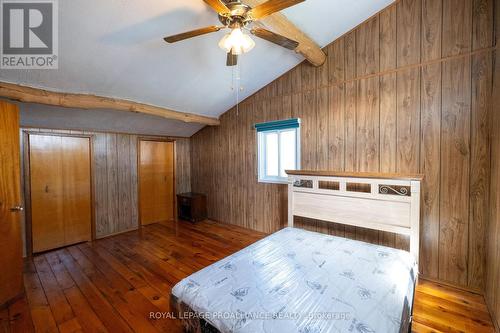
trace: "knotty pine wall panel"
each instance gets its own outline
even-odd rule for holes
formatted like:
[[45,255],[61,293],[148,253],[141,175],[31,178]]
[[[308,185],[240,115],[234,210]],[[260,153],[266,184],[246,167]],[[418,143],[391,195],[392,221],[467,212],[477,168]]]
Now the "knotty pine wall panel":
[[[175,187],[176,193],[183,193],[191,191],[191,176],[190,141],[189,139],[180,138],[176,138],[175,141]],[[134,150],[137,147],[133,147]]]
[[[495,64],[493,74],[493,100],[492,104],[496,107],[494,112],[490,112],[488,120],[491,134],[491,165],[489,181],[489,190],[490,196],[489,201],[490,207],[488,216],[489,222],[487,229],[487,252],[485,269],[487,278],[486,281],[485,298],[498,332],[500,332],[500,288],[498,288],[500,277],[500,130],[500,112],[498,112],[498,106],[500,103],[500,53],[497,49],[495,53]],[[496,17],[495,23],[496,27],[497,45],[500,37],[500,7],[497,2],[495,11]],[[487,37],[489,33],[483,33],[479,34],[475,34]]]
[[[422,192],[421,269],[425,276],[480,290],[484,287],[485,240],[487,222],[490,154],[487,121],[490,110],[493,43],[493,0],[400,0],[326,47],[327,61],[323,66],[315,68],[304,62],[268,85],[223,115],[219,127],[206,127],[192,137],[192,167],[193,190],[208,194],[209,216],[214,219],[266,232],[276,231],[286,224],[286,185],[257,183],[256,134],[253,125],[259,122],[296,117],[301,118],[302,169],[327,169],[343,171],[420,172],[425,174]],[[386,233],[298,219],[298,224],[306,228],[402,248],[408,247],[408,238]]]
[[421,189],[421,219],[422,221],[420,231],[421,244],[420,251],[421,249],[420,259],[423,263],[424,271],[432,274],[431,277],[437,277],[439,256],[440,210],[441,153],[441,107],[442,103],[441,94],[441,63],[434,63],[434,64],[423,66],[421,71],[422,77],[420,123],[420,166],[419,171],[425,175],[424,183]]
[[[34,128],[21,129],[21,139],[24,130],[32,132],[55,133],[79,135],[83,134],[92,136],[92,161],[93,197],[95,237],[100,238],[138,228],[138,205],[137,144],[138,136],[130,134],[67,130],[58,130]],[[176,138],[176,193],[191,192],[191,163],[190,140],[185,138]]]
[[[492,155],[490,193],[491,193],[490,202],[491,207],[489,216],[490,220],[487,236],[488,238],[487,258],[485,268],[487,277],[485,295],[487,303],[498,331],[500,331],[500,288],[498,288],[500,277],[500,133],[498,129],[500,126],[500,113],[496,112],[493,117],[491,125],[494,130],[492,132]],[[496,104],[500,102],[500,65],[500,55],[496,56],[497,61],[495,79],[495,91],[497,96],[495,100]]]

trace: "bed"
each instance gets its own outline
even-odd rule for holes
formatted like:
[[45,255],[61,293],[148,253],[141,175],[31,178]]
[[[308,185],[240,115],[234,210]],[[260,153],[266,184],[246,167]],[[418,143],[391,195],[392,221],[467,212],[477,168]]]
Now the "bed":
[[[367,174],[354,174],[308,171],[289,171],[288,208],[288,226],[236,253],[195,273],[179,282],[172,290],[171,301],[187,332],[351,332],[370,333],[410,332],[411,318],[415,285],[418,275],[418,257],[420,194],[421,175]],[[410,235],[410,252],[300,229],[293,227],[294,216],[298,216]]]

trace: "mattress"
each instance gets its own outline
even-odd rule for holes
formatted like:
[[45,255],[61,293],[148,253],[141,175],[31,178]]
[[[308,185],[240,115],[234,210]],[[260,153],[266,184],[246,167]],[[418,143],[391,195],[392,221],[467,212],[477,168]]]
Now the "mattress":
[[335,332],[385,333],[409,331],[417,268],[411,253],[390,248],[294,228],[285,228],[195,273],[179,282],[172,290],[172,299],[187,330],[215,332],[292,332],[306,333]]

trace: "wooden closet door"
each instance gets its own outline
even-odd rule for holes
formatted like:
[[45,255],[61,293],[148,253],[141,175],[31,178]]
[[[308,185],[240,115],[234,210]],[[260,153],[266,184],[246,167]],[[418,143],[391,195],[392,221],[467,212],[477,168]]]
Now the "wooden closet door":
[[33,252],[37,252],[59,247],[64,246],[64,228],[63,199],[61,137],[46,135],[29,135],[30,172],[31,202],[31,212],[32,234]]
[[31,213],[33,252],[39,252],[80,242],[91,240],[91,194],[90,171],[90,147],[88,138],[32,134],[29,137],[30,155]]
[[23,292],[22,267],[22,243],[20,221],[21,206],[20,181],[20,156],[19,133],[19,119],[17,106],[0,100],[0,220],[0,307],[4,304]]
[[91,240],[91,196],[90,143],[88,138],[72,137],[62,137],[62,164],[63,186],[64,200],[63,198],[64,229],[65,245]]
[[140,219],[142,226],[153,223],[170,221],[174,220],[174,142],[165,142],[140,140],[139,173],[139,191]]

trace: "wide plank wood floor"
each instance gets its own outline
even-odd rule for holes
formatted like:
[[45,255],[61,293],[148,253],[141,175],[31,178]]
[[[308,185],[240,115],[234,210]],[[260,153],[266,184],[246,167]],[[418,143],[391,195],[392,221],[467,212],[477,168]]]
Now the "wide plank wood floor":
[[[130,232],[90,243],[84,243],[38,255],[25,262],[24,278],[26,295],[8,307],[0,310],[0,332],[182,332],[178,320],[168,318],[155,320],[149,318],[151,312],[170,312],[169,297],[171,288],[184,277],[262,238],[265,234],[233,226],[206,221],[195,225],[181,222],[178,233],[168,226],[156,224],[147,226],[138,231]],[[494,332],[493,327],[482,296],[441,285],[421,279],[416,292],[413,332]]]

